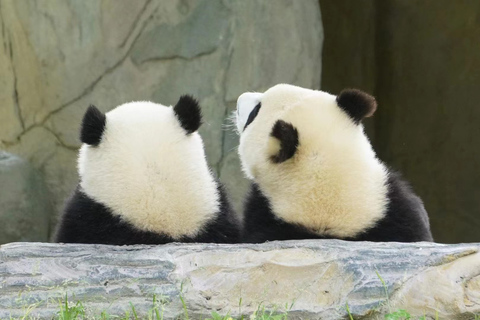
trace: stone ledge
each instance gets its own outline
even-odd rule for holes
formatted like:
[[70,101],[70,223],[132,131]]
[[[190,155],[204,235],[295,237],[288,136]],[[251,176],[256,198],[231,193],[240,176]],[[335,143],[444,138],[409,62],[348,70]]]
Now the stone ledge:
[[87,309],[98,314],[105,309],[111,314],[121,314],[133,304],[140,316],[151,308],[153,295],[162,296],[169,301],[165,307],[165,319],[171,319],[184,314],[179,295],[183,297],[192,320],[209,317],[213,309],[221,314],[251,314],[261,304],[268,308],[280,308],[293,304],[288,319],[338,319],[347,317],[346,303],[355,318],[376,318],[391,310],[406,309],[414,316],[437,316],[441,319],[463,319],[480,313],[480,244],[447,245],[427,243],[412,244],[351,242],[332,240],[306,240],[264,243],[260,245],[171,244],[159,246],[137,246],[71,245],[39,243],[13,243],[0,246],[0,318],[24,316],[26,306],[36,304],[30,314],[42,318],[51,318],[58,310],[58,301],[68,295],[69,300],[82,300]]

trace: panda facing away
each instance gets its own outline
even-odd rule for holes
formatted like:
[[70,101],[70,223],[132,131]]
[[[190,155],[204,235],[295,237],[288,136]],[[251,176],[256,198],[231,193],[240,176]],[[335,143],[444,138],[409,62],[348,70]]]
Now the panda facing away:
[[348,89],[335,96],[327,93],[284,84],[279,84],[262,93],[244,93],[237,100],[236,123],[240,138],[239,153],[244,173],[253,182],[245,203],[244,220],[244,241],[254,243],[275,240],[318,238],[323,239],[333,238],[346,240],[414,242],[419,241],[433,241],[430,229],[428,216],[420,199],[398,173],[392,172],[377,158],[363,130],[362,118],[372,116],[376,109],[376,102],[373,97],[359,90]]
[[56,234],[55,242],[74,243],[89,243],[122,245],[135,244],[160,244],[174,241],[230,243],[237,242],[240,235],[239,225],[222,186],[215,178],[207,165],[202,139],[196,131],[201,124],[201,112],[197,101],[189,96],[182,96],[174,107],[168,107],[150,102],[135,102],[124,104],[105,114],[93,106],[89,107],[83,118],[80,137],[83,144],[79,152],[78,165],[80,183],[67,203]]

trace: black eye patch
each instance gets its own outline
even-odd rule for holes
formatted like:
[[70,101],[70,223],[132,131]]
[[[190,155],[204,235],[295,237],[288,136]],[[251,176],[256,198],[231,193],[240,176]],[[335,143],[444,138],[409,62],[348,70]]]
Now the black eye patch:
[[255,107],[251,112],[249,115],[249,116],[243,130],[245,130],[249,124],[253,122],[253,121],[256,117],[257,116],[259,111],[261,107],[261,103],[258,103]]

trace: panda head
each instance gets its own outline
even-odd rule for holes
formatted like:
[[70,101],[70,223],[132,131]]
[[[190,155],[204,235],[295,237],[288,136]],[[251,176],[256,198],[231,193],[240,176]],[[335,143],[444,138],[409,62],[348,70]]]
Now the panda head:
[[90,106],[85,113],[81,127],[80,138],[83,144],[79,153],[78,165],[81,190],[95,200],[107,206],[113,212],[139,229],[166,234],[175,238],[186,236],[193,236],[199,232],[202,225],[217,211],[219,204],[216,182],[209,169],[205,157],[203,142],[197,131],[201,124],[201,110],[196,100],[189,96],[182,96],[174,107],[169,107],[149,102],[134,102],[123,104],[104,114],[94,106]]
[[269,200],[275,214],[289,222],[300,224],[319,234],[345,237],[354,236],[383,216],[387,204],[386,167],[377,159],[363,130],[362,119],[373,115],[376,109],[376,103],[373,97],[359,90],[351,89],[344,90],[337,96],[321,91],[307,89],[285,84],[279,84],[262,93],[244,93],[237,99],[236,124],[240,137],[239,154],[243,170],[248,178],[254,181]]

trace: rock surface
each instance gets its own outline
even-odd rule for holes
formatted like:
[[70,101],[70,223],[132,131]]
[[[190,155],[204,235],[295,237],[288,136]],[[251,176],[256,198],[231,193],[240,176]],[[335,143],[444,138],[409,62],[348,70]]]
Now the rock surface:
[[18,241],[48,241],[49,227],[49,219],[51,215],[52,208],[44,181],[38,172],[25,160],[17,156],[4,152],[0,151],[0,240],[0,244]]
[[209,162],[231,190],[235,202],[239,204],[247,185],[235,158],[237,139],[234,133],[225,131],[226,118],[234,108],[237,96],[244,91],[265,89],[279,82],[285,82],[318,89],[320,85],[322,40],[323,36],[319,6],[316,0],[294,1],[173,0],[63,1],[46,2],[5,0],[0,3],[1,41],[4,50],[0,50],[1,89],[0,94],[0,148],[20,155],[32,163],[44,175],[57,212],[77,182],[76,156],[79,145],[78,131],[82,115],[89,104],[94,104],[104,112],[122,103],[134,100],[151,100],[167,105],[175,103],[180,95],[188,93],[198,96],[204,109],[205,120],[201,132],[204,138]]
[[346,303],[355,319],[383,319],[383,314],[405,308],[413,317],[426,315],[428,319],[472,319],[474,314],[480,314],[480,244],[445,245],[429,243],[416,243],[412,244],[349,242],[333,240],[278,241],[257,245],[172,244],[160,246],[135,246],[73,245],[30,243],[14,243],[0,246],[0,318],[24,315],[29,305],[31,315],[49,318],[59,310],[58,301],[68,296],[69,301],[82,300],[88,313],[97,314],[105,310],[110,314],[123,314],[133,304],[139,316],[144,316],[152,306],[152,298],[155,293],[164,303],[164,317],[171,320],[185,313],[179,296],[182,295],[191,320],[210,317],[212,310],[224,315],[252,314],[260,305],[283,312],[285,305],[289,308],[289,319],[338,319],[347,317]]

